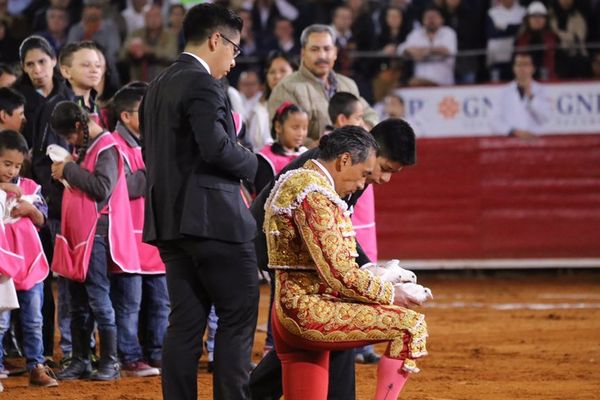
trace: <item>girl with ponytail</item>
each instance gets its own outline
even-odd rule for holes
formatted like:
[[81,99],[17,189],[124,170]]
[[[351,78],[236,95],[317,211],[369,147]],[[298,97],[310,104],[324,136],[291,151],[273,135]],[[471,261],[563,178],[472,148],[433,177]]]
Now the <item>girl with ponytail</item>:
[[272,123],[271,135],[274,140],[274,143],[264,146],[258,154],[259,165],[255,181],[255,190],[257,195],[267,185],[271,182],[278,173],[288,164],[294,160],[307,149],[303,145],[307,136],[309,118],[307,112],[297,105],[291,102],[286,101],[279,106],[273,118]]
[[[117,343],[115,313],[109,296],[110,290],[109,272],[140,272],[138,253],[129,251],[136,246],[122,159],[119,154],[114,136],[105,130],[86,112],[74,102],[62,101],[57,104],[50,118],[51,129],[76,149],[75,154],[52,164],[52,177],[56,180],[64,180],[68,185],[63,194],[62,207],[61,233],[56,236],[52,266],[53,271],[67,278],[71,300],[72,363],[56,375],[61,380],[68,380],[88,378],[105,381],[118,379],[120,372],[117,356]],[[97,370],[92,372],[90,358],[89,339],[92,331],[90,310],[98,324],[101,357]]]

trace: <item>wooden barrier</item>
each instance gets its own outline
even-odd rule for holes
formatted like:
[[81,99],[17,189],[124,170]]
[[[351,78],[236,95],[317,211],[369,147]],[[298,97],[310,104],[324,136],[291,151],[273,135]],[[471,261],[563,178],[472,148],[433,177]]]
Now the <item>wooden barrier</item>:
[[420,139],[417,144],[417,164],[395,175],[389,184],[375,186],[379,258],[427,259],[581,258],[600,258],[600,135],[567,135],[545,136],[530,140],[500,137]]

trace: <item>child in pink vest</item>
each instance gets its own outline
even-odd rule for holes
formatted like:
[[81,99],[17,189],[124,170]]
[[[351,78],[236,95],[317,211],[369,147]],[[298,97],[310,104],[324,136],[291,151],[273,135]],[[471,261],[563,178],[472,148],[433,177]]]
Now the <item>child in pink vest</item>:
[[[19,173],[28,150],[27,144],[24,137],[15,131],[5,130],[0,132],[0,188],[7,196],[5,207],[0,245],[0,274],[12,277],[16,289],[20,307],[20,316],[23,334],[23,347],[29,372],[29,382],[31,386],[53,387],[58,385],[48,368],[44,364],[44,351],[42,333],[43,321],[42,312],[44,281],[50,270],[38,234],[38,229],[46,223],[47,207],[41,194],[41,187],[30,179],[19,177]],[[0,315],[0,367],[2,366],[3,350],[1,344],[8,325],[11,311],[3,311]]]
[[[145,168],[140,145],[139,115],[138,111],[140,103],[145,92],[145,84],[136,83],[125,86],[116,93],[112,100],[112,112],[118,120],[113,135],[123,158],[133,224],[140,261],[141,272],[134,274],[117,272],[111,275],[111,297],[115,308],[118,337],[118,347],[122,365],[121,374],[140,377],[158,375],[162,357],[162,343],[168,322],[169,304],[164,265],[156,247],[142,242],[142,231],[144,220],[144,199],[146,188],[146,179]],[[144,330],[139,329],[138,324],[140,317],[145,323]],[[143,336],[143,349],[138,338],[138,333]],[[144,297],[144,308],[140,307]]]
[[[78,148],[77,156],[52,164],[52,178],[58,181],[65,180],[68,186],[63,193],[62,206],[61,234],[56,235],[52,270],[69,279],[69,290],[71,297],[71,327],[73,351],[71,364],[57,375],[60,380],[80,379],[89,377],[93,380],[114,380],[120,377],[120,368],[117,356],[117,331],[114,311],[110,298],[109,264],[126,272],[134,273],[140,270],[138,253],[130,250],[137,246],[134,234],[122,159],[119,154],[114,136],[105,130],[85,111],[74,102],[64,101],[56,105],[50,120],[53,131]],[[92,315],[97,323],[100,341],[100,359],[97,370],[91,371],[89,340],[92,329],[91,319]]]
[[303,145],[307,135],[309,118],[307,113],[299,106],[290,102],[283,102],[273,116],[271,134],[276,142],[265,146],[258,154],[259,165],[255,181],[255,193],[258,194],[266,185],[270,183],[279,172],[288,164],[295,159],[307,149]]

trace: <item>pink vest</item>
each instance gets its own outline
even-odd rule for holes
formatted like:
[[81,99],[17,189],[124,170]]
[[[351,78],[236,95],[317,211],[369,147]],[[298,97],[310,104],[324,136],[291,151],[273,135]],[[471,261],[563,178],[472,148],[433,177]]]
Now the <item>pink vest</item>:
[[264,146],[262,150],[257,154],[264,158],[268,162],[271,167],[273,171],[273,175],[275,176],[286,166],[293,161],[300,155],[299,153],[291,155],[282,155],[272,152],[272,144]]
[[356,204],[354,206],[354,212],[351,218],[356,235],[356,239],[369,259],[373,262],[377,262],[377,243],[375,221],[375,207],[373,185],[369,185],[367,189],[363,193]]
[[[132,222],[139,255],[141,273],[146,274],[158,274],[165,273],[165,266],[161,259],[157,248],[142,241],[142,233],[144,221],[144,197],[129,200]],[[132,172],[135,172],[140,169],[144,169],[145,167],[140,147],[131,147],[121,136],[118,132],[114,132],[113,135],[118,145],[119,151]]]
[[[65,189],[63,194],[62,209],[61,234],[56,235],[54,254],[52,265],[53,271],[69,279],[83,282],[86,278],[98,220],[100,216],[96,202],[78,188]],[[132,273],[140,272],[140,265],[138,253],[130,250],[136,248],[135,240],[122,159],[118,157],[118,181],[106,207],[101,213],[108,213],[109,221],[108,246],[112,262],[122,271]],[[81,167],[92,172],[101,152],[117,145],[112,134],[105,132],[88,148]]]
[[[21,218],[17,221],[9,224],[5,224],[5,232],[8,243],[13,253],[23,256],[23,262],[22,267],[16,275],[12,275],[16,290],[28,290],[38,283],[43,281],[47,276],[49,272],[49,265],[43,250],[42,244],[40,240],[37,228],[29,218]],[[22,189],[24,195],[33,195],[38,191],[39,187],[33,180],[25,178],[20,178],[18,184]]]
[[7,237],[6,232],[6,228],[4,224],[0,222],[0,274],[12,277],[18,276],[23,269],[25,264],[24,260],[24,256],[14,253]]

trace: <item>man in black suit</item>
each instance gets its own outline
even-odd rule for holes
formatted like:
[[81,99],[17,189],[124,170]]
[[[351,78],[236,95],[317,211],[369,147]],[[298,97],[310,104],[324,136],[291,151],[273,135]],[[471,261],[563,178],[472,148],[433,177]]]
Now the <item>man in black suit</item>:
[[214,399],[234,400],[249,398],[248,369],[258,309],[258,281],[253,240],[256,234],[256,223],[243,201],[240,191],[240,180],[253,180],[258,165],[255,155],[238,144],[230,106],[224,88],[219,81],[235,64],[234,58],[238,55],[242,21],[235,13],[219,5],[203,4],[192,7],[186,14],[183,31],[187,45],[179,58],[150,84],[140,110],[147,178],[144,241],[157,245],[166,266],[167,285],[171,304],[169,323],[163,347],[163,398],[169,400],[197,400],[197,364],[202,352],[202,338],[210,308],[214,304],[219,320],[214,357]]
[[[382,184],[389,182],[393,173],[399,172],[403,168],[416,164],[416,148],[414,131],[408,123],[401,119],[389,118],[376,125],[371,131],[380,148],[377,153],[377,162],[373,172],[367,179],[367,183]],[[330,358],[328,400],[349,400],[355,398],[355,388],[354,349],[343,351],[331,351]],[[271,350],[261,361],[251,374],[251,388],[252,400],[273,400],[278,399],[282,396],[281,372],[281,364],[276,354],[276,350]],[[307,160],[319,158],[320,148],[315,148],[306,152],[283,169],[273,182],[262,190],[250,208],[260,228],[264,221],[264,205],[277,178],[288,171],[301,168]],[[266,270],[268,262],[266,239],[264,233],[260,230],[255,242],[259,268]],[[361,266],[371,262],[357,242],[357,254],[356,263]],[[350,209],[355,205],[365,189],[356,192],[344,199]]]

